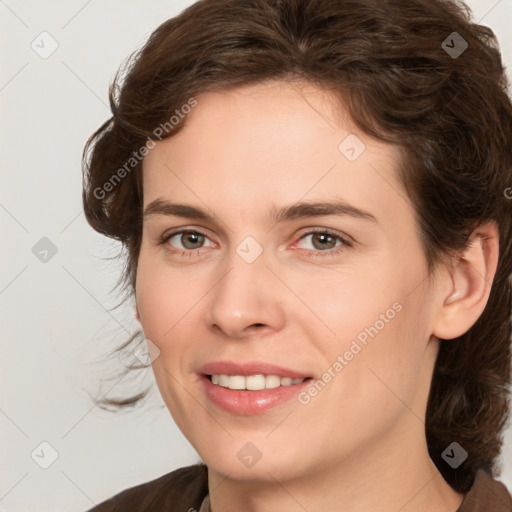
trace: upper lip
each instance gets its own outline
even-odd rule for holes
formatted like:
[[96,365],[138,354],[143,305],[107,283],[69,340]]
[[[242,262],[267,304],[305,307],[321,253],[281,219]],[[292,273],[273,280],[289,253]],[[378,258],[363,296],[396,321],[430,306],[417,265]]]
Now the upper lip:
[[243,363],[239,363],[230,361],[218,361],[208,363],[202,366],[199,371],[202,375],[235,375],[246,376],[259,374],[270,375],[275,375],[281,377],[289,377],[293,379],[311,377],[311,375],[284,367],[265,362],[255,361]]

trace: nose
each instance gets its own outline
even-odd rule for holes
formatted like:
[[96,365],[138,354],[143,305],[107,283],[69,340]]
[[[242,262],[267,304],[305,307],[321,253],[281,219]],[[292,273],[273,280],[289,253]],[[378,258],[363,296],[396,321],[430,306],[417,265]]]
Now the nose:
[[263,335],[282,329],[284,324],[283,298],[279,293],[279,281],[267,267],[265,259],[262,254],[256,261],[251,263],[247,262],[234,251],[229,260],[229,269],[211,291],[207,317],[209,328],[232,339],[241,339],[255,333]]

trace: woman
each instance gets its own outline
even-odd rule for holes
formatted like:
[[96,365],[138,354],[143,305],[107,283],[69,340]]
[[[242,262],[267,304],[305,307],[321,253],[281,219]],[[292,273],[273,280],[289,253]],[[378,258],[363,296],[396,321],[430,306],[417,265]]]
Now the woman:
[[[84,208],[89,223],[99,232],[121,241],[127,249],[126,285],[134,297],[159,391],[175,422],[204,461],[120,493],[91,510],[310,511],[512,511],[512,497],[497,479],[501,437],[507,419],[511,364],[510,335],[512,244],[512,103],[492,30],[474,23],[462,5],[440,0],[201,0],[158,27],[130,64],[122,85],[117,75],[109,93],[113,116],[93,134],[84,151]],[[143,397],[104,401],[125,406]]]

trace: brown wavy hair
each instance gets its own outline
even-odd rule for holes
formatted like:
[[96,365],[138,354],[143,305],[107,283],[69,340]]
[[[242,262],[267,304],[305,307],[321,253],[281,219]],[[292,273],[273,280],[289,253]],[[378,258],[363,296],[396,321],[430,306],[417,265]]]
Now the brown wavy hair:
[[[96,231],[121,242],[125,265],[119,284],[127,297],[134,297],[137,263],[142,231],[142,163],[133,156],[143,154],[142,147],[157,138],[157,127],[167,125],[164,139],[178,133],[186,123],[183,106],[203,92],[227,90],[234,87],[271,80],[306,80],[335,94],[360,129],[371,137],[398,146],[405,156],[397,174],[415,209],[419,234],[430,272],[450,255],[466,249],[471,231],[488,220],[495,220],[499,229],[499,263],[486,308],[473,326],[462,337],[441,344],[432,380],[426,415],[426,437],[431,458],[452,488],[464,494],[469,490],[479,467],[499,475],[498,459],[507,422],[511,376],[512,162],[512,107],[498,43],[492,29],[474,22],[469,8],[463,2],[436,0],[200,0],[159,26],[140,49],[134,52],[118,70],[108,92],[113,116],[98,128],[88,140],[83,153],[83,203],[87,221]],[[469,453],[465,463],[451,470],[440,455],[455,440]],[[148,389],[126,399],[100,399],[97,404],[104,408],[132,406],[147,395]],[[455,48],[454,31],[464,38],[468,48],[458,56],[449,50]],[[118,350],[129,349],[142,334],[139,329]],[[172,114],[178,122],[169,124]]]

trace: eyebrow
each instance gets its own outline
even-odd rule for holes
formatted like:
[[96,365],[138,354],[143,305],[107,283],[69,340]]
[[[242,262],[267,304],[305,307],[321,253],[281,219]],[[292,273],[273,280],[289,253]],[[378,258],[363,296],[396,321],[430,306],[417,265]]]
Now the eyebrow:
[[[276,223],[306,218],[332,215],[347,216],[379,224],[377,218],[371,213],[351,205],[344,200],[339,198],[335,200],[318,202],[311,202],[305,201],[279,208],[274,206],[271,210],[269,217],[270,222]],[[150,203],[145,209],[143,217],[145,221],[150,217],[156,215],[174,216],[209,221],[215,221],[215,216],[200,208],[188,205],[172,203],[160,198],[158,198]]]

